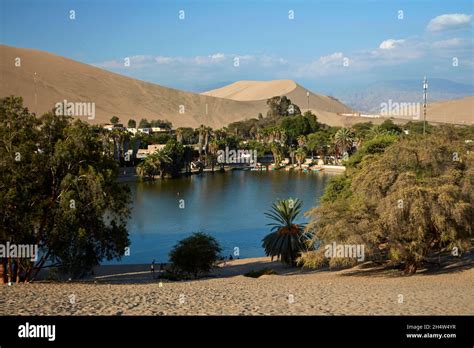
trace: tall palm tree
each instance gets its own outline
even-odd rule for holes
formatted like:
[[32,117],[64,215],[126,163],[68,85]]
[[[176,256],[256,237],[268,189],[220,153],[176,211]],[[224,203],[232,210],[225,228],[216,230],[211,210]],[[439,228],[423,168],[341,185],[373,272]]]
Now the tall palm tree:
[[264,214],[275,222],[269,224],[272,232],[263,238],[262,243],[267,256],[276,257],[286,264],[294,266],[296,264],[296,260],[300,253],[307,250],[307,242],[310,238],[304,231],[305,224],[295,224],[294,222],[298,215],[301,211],[302,201],[298,199],[289,199],[285,200],[277,200],[272,206],[271,210]]
[[299,167],[301,170],[301,165],[302,165],[306,158],[306,152],[304,148],[303,147],[299,147],[295,154],[295,156]]
[[180,127],[176,129],[176,133],[177,141],[182,144],[183,144],[183,128]]
[[348,150],[352,145],[354,141],[354,137],[353,133],[350,129],[346,128],[342,128],[338,130],[334,136],[335,145],[340,152],[342,154]]
[[204,149],[204,154],[207,155],[207,149],[212,132],[212,128],[201,125],[197,130],[199,135],[199,139],[198,143],[199,147],[199,157],[201,157],[202,152]]
[[211,163],[212,172],[214,172],[214,168],[217,158],[217,151],[219,150],[219,146],[216,140],[215,139],[211,141],[209,145],[209,151],[210,153],[209,158]]
[[278,144],[274,143],[271,145],[271,149],[273,156],[274,162],[276,166],[280,164],[283,158],[283,153]]

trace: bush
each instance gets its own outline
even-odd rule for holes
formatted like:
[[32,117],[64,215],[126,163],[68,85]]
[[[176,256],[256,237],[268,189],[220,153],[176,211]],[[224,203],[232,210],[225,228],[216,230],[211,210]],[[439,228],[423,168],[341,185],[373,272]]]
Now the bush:
[[200,275],[208,273],[211,271],[215,263],[219,258],[219,254],[222,250],[215,238],[202,232],[198,232],[193,234],[189,237],[178,242],[170,253],[170,260],[172,263],[173,270],[181,274],[190,275],[194,276],[196,279]]

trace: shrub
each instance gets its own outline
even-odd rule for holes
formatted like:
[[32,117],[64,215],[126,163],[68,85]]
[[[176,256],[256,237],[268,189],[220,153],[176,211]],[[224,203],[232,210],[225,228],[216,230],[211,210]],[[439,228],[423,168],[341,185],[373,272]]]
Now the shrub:
[[178,242],[170,253],[170,259],[173,269],[179,273],[187,275],[193,275],[196,279],[200,275],[208,273],[212,270],[214,264],[219,258],[219,254],[222,250],[219,244],[214,237],[201,232],[197,232],[186,238]]

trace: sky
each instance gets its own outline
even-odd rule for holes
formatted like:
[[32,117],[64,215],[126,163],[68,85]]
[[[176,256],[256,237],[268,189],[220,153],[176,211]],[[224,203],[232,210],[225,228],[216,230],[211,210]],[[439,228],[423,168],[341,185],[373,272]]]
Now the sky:
[[0,0],[0,43],[12,46],[39,49],[132,77],[170,87],[199,92],[223,86],[238,80],[258,80],[291,79],[316,92],[323,92],[335,95],[341,90],[383,80],[410,79],[422,79],[424,75],[435,78],[443,78],[462,83],[474,84],[474,59],[473,0],[432,1],[420,0],[397,1],[357,0],[293,1],[205,0],[184,1],[118,0]]

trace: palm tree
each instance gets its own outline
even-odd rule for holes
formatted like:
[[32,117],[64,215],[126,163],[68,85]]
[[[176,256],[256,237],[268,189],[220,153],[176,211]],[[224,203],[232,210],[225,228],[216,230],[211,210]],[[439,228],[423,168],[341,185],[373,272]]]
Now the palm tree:
[[334,137],[336,147],[340,152],[342,154],[348,150],[352,145],[354,141],[354,136],[351,130],[347,128],[340,128],[336,133]]
[[303,147],[299,147],[295,154],[296,159],[298,163],[299,168],[301,169],[301,165],[302,165],[306,158],[306,152],[304,148]]
[[285,200],[277,200],[272,206],[271,210],[264,214],[276,222],[269,224],[272,232],[263,238],[262,243],[267,256],[276,257],[286,264],[293,266],[296,264],[296,260],[300,253],[307,250],[308,235],[304,231],[305,224],[295,224],[294,222],[301,210],[302,201],[298,199],[289,199]]
[[199,143],[199,155],[201,158],[202,151],[204,148],[204,154],[207,155],[208,146],[210,138],[212,134],[212,128],[202,125],[196,130],[198,130],[199,138],[198,145]]
[[271,150],[273,155],[275,166],[278,166],[281,162],[283,158],[283,154],[281,150],[279,145],[275,143],[274,142],[271,146]]
[[205,132],[206,127],[203,125],[202,125],[197,129],[198,133],[198,150],[199,158],[201,158],[202,151],[203,147]]
[[183,130],[184,132],[183,128],[180,127],[176,129],[176,133],[177,141],[182,144],[183,144]]
[[368,138],[371,139],[372,139],[385,134],[388,132],[379,125],[375,125],[369,129]]
[[214,166],[217,159],[217,151],[219,150],[219,146],[216,140],[214,140],[210,142],[209,147],[209,151],[210,153],[209,158],[211,163],[212,172],[214,172]]
[[302,147],[306,145],[307,141],[306,137],[304,136],[306,135],[301,135],[299,136],[298,136],[297,140],[299,148],[300,147]]

